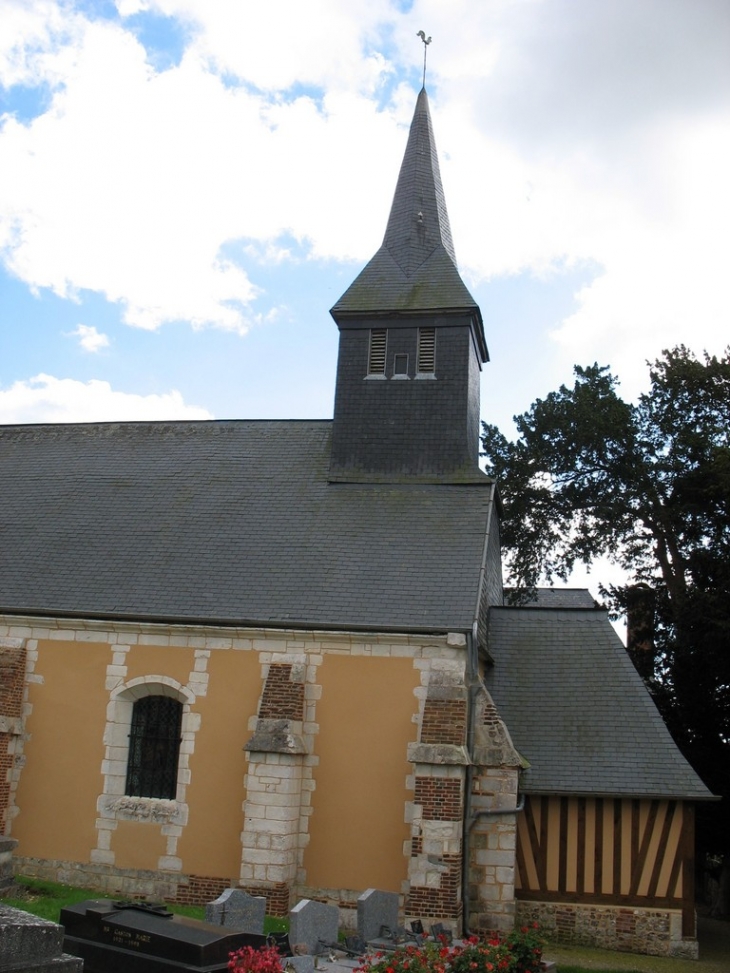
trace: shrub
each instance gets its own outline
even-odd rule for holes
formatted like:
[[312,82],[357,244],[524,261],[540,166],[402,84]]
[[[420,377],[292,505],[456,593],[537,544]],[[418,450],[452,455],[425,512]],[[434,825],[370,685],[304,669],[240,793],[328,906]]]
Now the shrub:
[[515,973],[516,969],[513,956],[507,945],[496,938],[487,940],[480,940],[475,937],[466,941],[464,945],[453,947],[451,956],[449,960],[449,973]]
[[[365,958],[354,973],[537,973],[541,966],[543,943],[536,923],[513,930],[506,938],[480,939],[473,937],[458,945],[449,945],[444,941],[404,946],[387,953],[379,952]],[[232,953],[228,966],[230,973],[282,973],[282,964],[277,948],[268,946],[257,950],[249,946]]]
[[505,939],[505,944],[511,952],[515,960],[514,973],[534,973],[539,970],[541,965],[544,942],[539,933],[539,925],[535,922],[512,931]]
[[356,973],[446,973],[447,965],[451,949],[444,944],[428,942],[419,947],[412,945],[398,948],[388,953],[379,952],[365,958],[363,962],[356,968]]

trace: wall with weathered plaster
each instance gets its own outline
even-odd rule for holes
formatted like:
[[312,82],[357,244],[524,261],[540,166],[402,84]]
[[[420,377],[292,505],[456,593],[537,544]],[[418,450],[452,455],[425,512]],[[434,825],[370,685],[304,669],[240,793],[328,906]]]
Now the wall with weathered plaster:
[[[115,892],[152,894],[181,901],[204,901],[233,883],[267,896],[270,911],[284,913],[296,896],[316,894],[350,908],[366,887],[385,887],[432,904],[430,916],[454,920],[459,915],[460,815],[462,810],[465,750],[456,740],[457,766],[444,766],[438,746],[416,752],[426,709],[426,740],[465,733],[464,682],[466,641],[463,635],[408,636],[242,630],[5,618],[0,625],[0,638],[13,637],[28,655],[19,742],[9,794],[8,831],[20,839],[17,867],[28,873]],[[128,736],[134,699],[151,692],[174,696],[183,706],[177,794],[173,801],[125,795]],[[434,789],[450,797],[446,811]]]

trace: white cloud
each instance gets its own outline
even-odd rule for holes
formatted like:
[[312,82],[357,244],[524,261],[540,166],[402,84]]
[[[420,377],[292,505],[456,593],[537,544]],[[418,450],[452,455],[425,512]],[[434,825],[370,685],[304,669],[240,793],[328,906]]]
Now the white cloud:
[[[369,99],[353,93],[327,94],[322,108],[304,95],[291,102],[269,101],[247,89],[227,87],[193,51],[177,67],[155,74],[137,40],[113,23],[89,23],[73,49],[63,87],[57,91],[51,109],[28,124],[6,117],[0,136],[0,248],[12,272],[34,288],[48,288],[67,298],[86,288],[123,305],[128,324],[150,329],[176,319],[243,332],[258,318],[252,304],[260,292],[243,268],[224,256],[225,243],[246,238],[269,243],[285,233],[310,242],[316,256],[363,254],[363,239],[377,241],[384,219],[373,219],[372,195],[353,194],[353,185],[373,178],[385,180],[381,191],[373,195],[387,205],[401,136],[393,115],[378,113]],[[353,139],[395,150],[394,160],[352,157]],[[372,230],[363,238],[363,225]]]
[[[579,265],[597,267],[596,278],[577,295],[577,310],[552,332],[566,362],[609,361],[622,376],[625,394],[633,395],[647,383],[644,361],[680,341],[718,351],[726,344],[730,302],[724,279],[730,254],[726,229],[730,211],[730,77],[730,6],[711,0],[696,3],[616,0],[612,3],[554,1],[483,6],[467,38],[449,36],[440,6],[430,0],[417,6],[420,14],[428,8],[434,36],[446,36],[446,59],[432,59],[439,76],[436,128],[440,150],[448,156],[442,168],[461,264],[473,282],[526,271],[541,276]],[[466,16],[470,3],[458,0],[448,8],[448,18]],[[486,36],[491,37],[482,68],[476,55]]]
[[74,14],[68,4],[59,3],[54,0],[0,0],[0,18],[2,22],[0,33],[0,84],[9,87],[15,85],[32,85],[47,81],[57,82],[63,77],[55,58],[59,52],[78,41],[78,34],[83,28],[83,19]]
[[[86,288],[123,305],[127,323],[150,330],[175,319],[243,332],[276,302],[257,286],[257,253],[282,259],[282,236],[301,241],[315,257],[367,259],[380,242],[414,100],[412,88],[402,83],[380,104],[395,72],[417,68],[423,52],[415,30],[424,27],[435,39],[429,50],[429,83],[447,198],[462,268],[473,283],[516,273],[553,274],[580,263],[601,268],[597,278],[579,294],[577,312],[554,329],[557,343],[571,360],[599,359],[644,376],[643,361],[678,339],[713,348],[725,340],[729,306],[726,286],[730,109],[727,4],[718,0],[612,0],[514,0],[476,4],[471,0],[416,0],[409,12],[386,0],[275,1],[259,6],[216,0],[117,0],[122,22],[87,22],[72,7],[39,0],[28,5],[2,0],[12,11],[21,39],[6,56],[6,76],[47,79],[57,94],[50,110],[27,125],[6,118],[0,136],[0,249],[13,272],[30,285],[70,297]],[[188,26],[188,47],[179,65],[158,74],[123,19],[144,10],[176,18]],[[230,258],[229,242],[243,240],[239,259]]]
[[92,353],[96,353],[109,346],[110,342],[108,336],[97,331],[96,327],[79,324],[75,330],[69,334],[78,338],[80,346],[85,350]]
[[71,379],[59,379],[43,373],[24,381],[18,381],[5,390],[0,389],[0,423],[47,423],[100,421],[140,421],[213,418],[206,409],[185,404],[180,393],[175,390],[162,394],[136,395],[113,390],[108,382],[97,380],[83,382]]
[[145,11],[152,11],[187,22],[192,28],[192,52],[213,65],[216,70],[267,91],[283,91],[295,85],[334,90],[374,91],[387,65],[381,51],[383,29],[399,19],[398,12],[388,0],[308,0],[267,0],[265,4],[238,3],[227,0],[117,0],[117,7],[122,17]]

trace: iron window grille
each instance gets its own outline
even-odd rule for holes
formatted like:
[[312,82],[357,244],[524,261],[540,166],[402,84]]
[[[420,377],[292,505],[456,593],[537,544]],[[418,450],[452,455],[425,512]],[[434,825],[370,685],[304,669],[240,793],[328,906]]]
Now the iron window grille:
[[133,705],[126,784],[126,795],[133,796],[172,799],[176,798],[178,762],[181,737],[182,704],[171,696],[149,695],[137,700]]

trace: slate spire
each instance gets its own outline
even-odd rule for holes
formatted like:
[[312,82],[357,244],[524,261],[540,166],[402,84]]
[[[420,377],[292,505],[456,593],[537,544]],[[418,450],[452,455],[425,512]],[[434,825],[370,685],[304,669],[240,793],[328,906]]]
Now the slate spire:
[[482,361],[489,360],[479,308],[459,275],[440,173],[427,93],[424,87],[419,93],[382,246],[332,309],[332,314],[338,324],[341,316],[368,313],[469,312],[474,315],[475,336]]
[[406,276],[410,277],[439,245],[444,247],[456,267],[456,260],[441,179],[427,96],[425,88],[419,94],[387,226],[383,243]]
[[329,478],[334,481],[363,481],[375,478],[395,482],[414,477],[443,482],[463,482],[483,478],[479,468],[479,372],[488,355],[480,309],[459,276],[439,168],[426,88],[419,93],[382,245],[331,311],[340,331],[340,340]]

